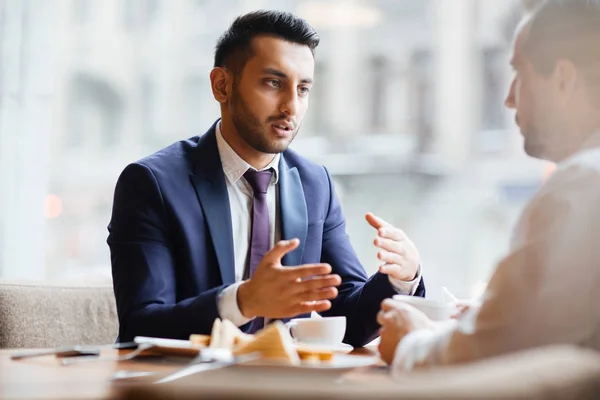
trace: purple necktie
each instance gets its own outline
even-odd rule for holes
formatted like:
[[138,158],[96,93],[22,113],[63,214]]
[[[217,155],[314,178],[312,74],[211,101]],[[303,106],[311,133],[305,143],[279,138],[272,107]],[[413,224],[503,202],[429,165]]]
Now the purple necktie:
[[[258,265],[264,256],[270,250],[269,213],[267,203],[267,190],[272,178],[272,169],[264,171],[254,171],[249,169],[243,176],[252,188],[254,193],[253,202],[252,225],[251,231],[250,252],[248,269],[244,275],[245,279],[252,276]],[[249,329],[249,333],[253,333],[263,328],[264,324],[264,318],[258,317],[252,321]]]

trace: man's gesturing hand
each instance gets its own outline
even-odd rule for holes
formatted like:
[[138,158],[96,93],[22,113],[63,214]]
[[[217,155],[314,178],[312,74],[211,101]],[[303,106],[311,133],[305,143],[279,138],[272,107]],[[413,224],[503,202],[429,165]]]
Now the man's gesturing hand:
[[417,248],[404,232],[371,213],[366,213],[366,219],[369,224],[377,230],[377,236],[374,241],[374,245],[380,249],[377,256],[383,263],[379,268],[380,272],[386,274],[395,279],[403,281],[412,281],[416,276],[420,263],[420,257]]
[[281,260],[284,255],[298,247],[299,243],[298,238],[287,241],[280,241],[264,256],[251,278],[240,285],[237,294],[238,305],[242,315],[248,318],[258,317],[275,318],[284,318],[313,311],[318,312],[328,310],[331,306],[329,299],[335,298],[339,292],[336,287],[342,283],[339,275],[331,274],[331,266],[327,264],[307,264],[294,267],[285,267],[281,265]]

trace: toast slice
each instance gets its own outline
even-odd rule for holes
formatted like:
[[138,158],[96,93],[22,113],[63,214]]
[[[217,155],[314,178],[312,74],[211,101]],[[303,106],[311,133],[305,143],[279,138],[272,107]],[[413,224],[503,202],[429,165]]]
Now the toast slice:
[[207,335],[196,334],[192,334],[189,339],[193,346],[195,347],[202,348],[210,346],[211,336]]
[[300,359],[294,347],[292,338],[288,330],[280,320],[272,323],[256,334],[253,340],[235,347],[233,350],[233,355],[239,355],[252,353],[256,352],[261,353],[262,358],[279,361],[295,365],[300,364]]
[[206,335],[200,335],[194,334],[189,337],[192,344],[198,347],[204,347],[233,349],[234,347],[248,343],[254,339],[254,335],[247,334],[243,332],[229,320],[216,318],[214,322],[210,336]]
[[222,323],[220,319],[221,318],[216,318],[213,324],[210,337],[210,342],[209,347],[212,348],[216,348],[220,346],[221,338],[221,327]]

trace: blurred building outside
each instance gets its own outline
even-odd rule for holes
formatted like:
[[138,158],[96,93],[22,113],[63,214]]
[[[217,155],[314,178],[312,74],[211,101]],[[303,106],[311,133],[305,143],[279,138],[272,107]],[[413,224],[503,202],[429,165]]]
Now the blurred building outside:
[[216,40],[237,15],[262,7],[292,10],[313,24],[322,38],[316,57],[316,77],[308,114],[292,148],[330,169],[348,221],[348,233],[365,268],[372,274],[378,266],[373,231],[363,219],[369,210],[405,230],[419,248],[430,297],[437,298],[442,284],[461,297],[481,292],[492,268],[506,250],[512,226],[526,201],[539,186],[551,165],[525,157],[513,114],[503,109],[503,100],[512,77],[508,64],[511,36],[523,6],[517,0],[381,0],[377,1],[225,0],[5,0],[0,5],[0,278],[45,280],[110,279],[110,259],[106,239],[114,186],[124,166],[173,142],[203,133],[219,115],[218,105],[212,97],[208,78]]

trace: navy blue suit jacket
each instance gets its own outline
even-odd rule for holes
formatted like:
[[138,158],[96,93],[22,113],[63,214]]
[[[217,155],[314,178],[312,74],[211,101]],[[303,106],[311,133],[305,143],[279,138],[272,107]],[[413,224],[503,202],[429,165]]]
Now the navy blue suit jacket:
[[[226,183],[216,143],[214,124],[206,134],[178,142],[125,168],[117,182],[108,239],[111,254],[113,281],[120,325],[119,341],[129,341],[138,335],[185,339],[192,333],[209,334],[214,320],[218,317],[217,298],[220,291],[234,282],[234,256],[230,208]],[[311,162],[287,149],[282,155],[279,167],[279,201],[282,239],[300,238],[300,246],[283,258],[282,264],[293,266],[308,263],[327,262],[342,279],[338,295],[325,315],[343,315],[348,318],[345,342],[356,347],[364,345],[377,336],[378,328],[376,317],[382,300],[395,294],[387,276],[378,273],[368,278],[353,249],[345,230],[345,220],[328,172],[324,167]],[[425,288],[422,280],[415,295],[424,296]]]

